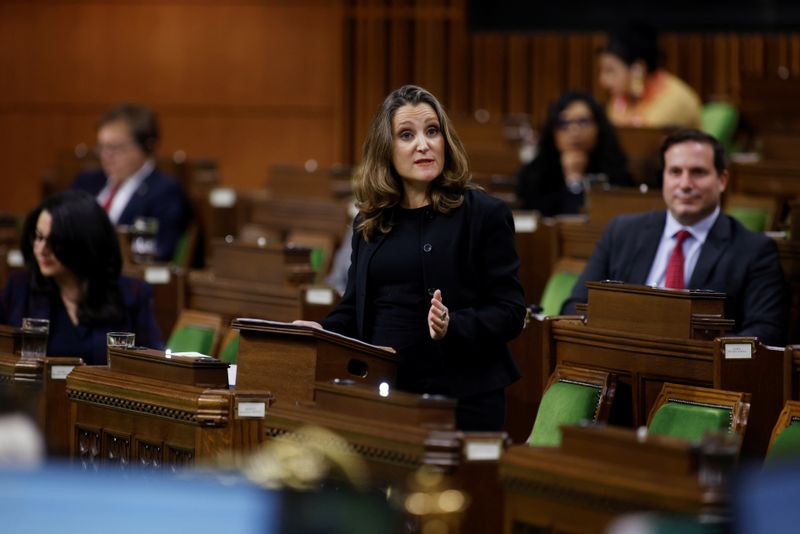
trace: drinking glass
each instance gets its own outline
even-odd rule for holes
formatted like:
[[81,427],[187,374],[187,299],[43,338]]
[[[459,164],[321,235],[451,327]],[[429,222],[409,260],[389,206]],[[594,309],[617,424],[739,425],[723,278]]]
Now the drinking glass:
[[107,348],[129,348],[134,347],[135,341],[135,334],[130,332],[107,332]]

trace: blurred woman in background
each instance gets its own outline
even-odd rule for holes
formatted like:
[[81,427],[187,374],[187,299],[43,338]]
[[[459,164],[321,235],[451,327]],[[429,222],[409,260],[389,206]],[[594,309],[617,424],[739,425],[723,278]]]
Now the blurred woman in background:
[[657,42],[657,33],[652,27],[642,24],[633,24],[611,35],[607,45],[600,53],[600,85],[609,92],[610,98],[607,109],[611,122],[617,126],[649,127],[656,128],[672,126],[681,127],[700,127],[701,102],[696,92],[683,81],[661,68],[660,63],[661,57]]
[[11,274],[0,298],[0,323],[19,327],[24,317],[50,319],[47,355],[82,357],[87,364],[106,364],[106,333],[110,331],[135,332],[137,345],[155,348],[161,348],[160,334],[152,310],[152,289],[143,281],[121,276],[122,262],[117,236],[106,213],[90,193],[70,190],[55,195],[45,200],[27,216],[24,227],[21,248],[26,261],[27,270]]
[[518,196],[522,208],[539,210],[544,216],[579,213],[584,203],[584,188],[587,183],[600,182],[618,186],[632,186],[633,182],[628,172],[626,158],[621,149],[614,129],[600,105],[587,93],[567,92],[552,104],[542,130],[537,156],[521,169],[517,177]]

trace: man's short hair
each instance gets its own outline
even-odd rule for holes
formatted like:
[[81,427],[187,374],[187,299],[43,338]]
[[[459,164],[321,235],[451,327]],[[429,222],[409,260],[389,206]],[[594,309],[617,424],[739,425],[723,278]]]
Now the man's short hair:
[[665,153],[671,146],[685,142],[696,142],[710,145],[712,147],[714,156],[714,166],[718,174],[722,174],[726,169],[725,152],[724,148],[718,140],[713,136],[700,130],[694,129],[679,129],[666,136],[662,142],[660,149],[660,158],[659,156],[660,170],[659,175],[662,176],[665,169]]
[[114,107],[103,115],[99,120],[97,124],[98,130],[107,124],[121,120],[128,124],[135,142],[148,156],[154,152],[159,136],[159,131],[158,122],[155,113],[146,106],[139,104],[126,102],[122,102]]

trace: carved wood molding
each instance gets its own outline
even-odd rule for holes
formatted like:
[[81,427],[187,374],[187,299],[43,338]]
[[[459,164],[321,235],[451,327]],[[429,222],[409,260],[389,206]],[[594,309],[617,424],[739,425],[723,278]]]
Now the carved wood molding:
[[165,406],[122,398],[114,396],[83,391],[69,388],[67,392],[68,399],[71,401],[111,408],[146,415],[152,415],[189,424],[201,426],[222,426],[228,423],[228,401],[224,396],[212,394],[201,396],[198,403],[200,408],[196,411],[182,410]]

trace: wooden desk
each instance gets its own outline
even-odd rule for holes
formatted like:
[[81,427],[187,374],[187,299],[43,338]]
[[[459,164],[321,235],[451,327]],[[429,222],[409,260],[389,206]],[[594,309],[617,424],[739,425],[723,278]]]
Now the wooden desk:
[[565,257],[584,260],[588,260],[591,256],[594,250],[596,244],[600,239],[605,228],[605,224],[595,224],[587,219],[585,216],[562,216],[557,218],[557,227],[558,257]]
[[647,189],[614,187],[608,188],[594,187],[587,191],[586,200],[586,211],[592,224],[604,228],[612,218],[625,213],[631,213],[663,210],[665,206],[661,189]]
[[759,195],[770,195],[784,201],[800,196],[800,170],[796,162],[773,160],[766,160],[752,163],[731,163],[730,170],[732,191],[736,193]]
[[555,226],[555,220],[541,217],[538,212],[531,210],[515,210],[513,214],[515,227],[515,244],[520,260],[519,278],[522,285],[527,303],[535,304],[539,302],[553,266],[558,258],[558,251]]
[[310,249],[267,244],[263,246],[251,243],[230,242],[215,240],[213,249],[212,270],[189,272],[187,303],[188,308],[217,313],[228,319],[243,316],[266,318],[278,321],[289,321],[300,318],[313,319],[323,316],[338,302],[338,295],[330,288],[310,288],[304,284],[312,282],[315,274],[310,264]]
[[227,386],[227,365],[212,358],[166,357],[164,352],[147,349],[119,349],[109,351],[110,366],[85,366],[74,370],[67,379],[67,395],[70,401],[70,454],[87,468],[101,464],[124,468],[131,464],[150,469],[173,468],[191,465],[198,459],[208,458],[229,450],[250,450],[262,441],[264,433],[264,417],[273,397],[266,391],[231,390]]
[[290,231],[302,231],[318,232],[333,235],[340,241],[345,234],[349,223],[348,209],[349,203],[343,200],[326,200],[318,198],[288,197],[273,198],[267,195],[250,195],[249,200],[249,214],[247,218],[248,222],[273,230],[284,235]]
[[309,425],[320,426],[331,430],[347,441],[353,451],[364,459],[369,469],[373,485],[380,487],[389,486],[402,492],[407,490],[410,476],[423,466],[429,466],[447,478],[447,485],[469,494],[471,503],[457,532],[482,534],[499,531],[501,524],[501,494],[497,472],[497,462],[506,446],[505,433],[464,433],[453,430],[455,402],[441,397],[428,397],[392,390],[384,398],[376,388],[359,385],[346,386],[316,383],[315,402],[294,404],[278,403],[270,409],[266,422],[268,438],[291,437],[299,428]]
[[270,390],[280,404],[300,400],[312,400],[315,381],[346,379],[376,387],[383,382],[393,386],[395,380],[398,358],[393,349],[375,346],[327,331],[304,326],[253,319],[236,319],[231,326],[240,332],[237,387]]
[[[713,341],[733,324],[721,318],[723,301],[713,292],[681,290],[663,290],[625,284],[590,282],[588,313],[585,318],[565,316],[545,319],[543,324],[545,379],[558,363],[606,370],[618,374],[618,385],[610,421],[620,425],[637,427],[646,424],[648,414],[664,382],[670,382],[752,393],[751,422],[758,420],[774,422],[782,406],[782,388],[785,372],[784,359],[771,357],[768,352],[762,351],[754,338],[725,338]],[[743,446],[744,454],[752,456],[764,456],[770,433],[763,433],[757,425],[748,428]],[[726,346],[731,343],[742,343],[751,348],[743,358],[727,357]]]
[[[776,243],[778,247],[779,255],[783,272],[789,292],[789,313],[787,329],[787,340],[789,344],[800,343],[800,239],[800,226],[797,230],[798,233],[792,232],[793,239],[776,239]],[[800,212],[796,215],[800,218]]]
[[696,451],[688,443],[666,437],[650,436],[640,440],[632,430],[609,427],[569,427],[562,427],[563,439],[561,448],[535,448],[525,445],[511,446],[500,461],[500,475],[505,492],[505,533],[528,532],[531,526],[546,532],[601,533],[612,519],[621,514],[640,511],[657,511],[686,514],[721,513],[725,505],[724,495],[698,483]]
[[24,391],[25,397],[33,400],[36,422],[44,438],[49,456],[66,457],[69,453],[69,417],[67,397],[65,390],[67,377],[74,368],[83,365],[83,359],[72,357],[23,358],[16,354],[0,353],[0,388],[18,388]]

